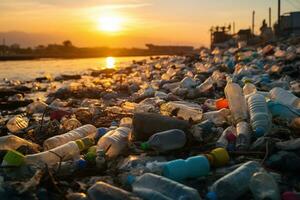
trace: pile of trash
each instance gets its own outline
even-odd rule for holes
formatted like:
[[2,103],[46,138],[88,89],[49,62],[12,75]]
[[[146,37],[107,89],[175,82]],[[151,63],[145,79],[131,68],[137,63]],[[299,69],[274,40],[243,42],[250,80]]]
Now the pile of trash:
[[300,44],[283,44],[269,45],[262,48],[237,48],[208,50],[204,48],[198,55],[158,57],[136,62],[124,68],[98,70],[82,75],[64,75],[53,78],[48,76],[25,82],[6,80],[0,86],[0,162],[0,199],[43,199],[94,200],[106,199],[115,200],[138,200],[204,199],[215,200],[254,199],[291,200],[300,199],[300,70]]

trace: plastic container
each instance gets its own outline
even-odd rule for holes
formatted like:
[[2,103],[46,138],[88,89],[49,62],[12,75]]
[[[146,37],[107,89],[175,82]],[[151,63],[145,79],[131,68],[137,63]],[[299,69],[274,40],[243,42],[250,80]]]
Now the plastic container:
[[213,88],[214,81],[212,77],[208,77],[204,82],[197,87],[196,88],[197,93],[202,94],[207,92]]
[[193,126],[192,126],[191,130],[190,130],[195,140],[199,141],[200,142],[204,141],[205,139],[210,137],[214,132],[216,129],[215,124],[210,120],[206,120],[204,121]]
[[40,146],[36,144],[23,139],[14,135],[6,135],[8,136],[4,136],[0,137],[0,150],[15,150],[22,146],[27,146],[33,149],[36,149],[36,151],[39,147]]
[[271,118],[269,114],[268,108],[265,99],[265,97],[259,94],[254,94],[249,97],[248,102],[249,110],[250,114],[250,118],[252,129],[256,137],[260,137],[266,134],[269,130],[271,126]]
[[249,187],[255,200],[262,200],[266,199],[271,200],[281,200],[279,188],[277,183],[273,177],[267,173],[265,172],[257,172],[259,173],[255,173],[252,177],[249,184]]
[[272,117],[280,118],[286,120],[291,121],[296,118],[299,117],[300,117],[300,109],[297,109],[293,107],[277,102],[273,101],[268,101],[267,104],[268,108],[272,115]]
[[93,144],[93,140],[89,138],[85,138],[81,140],[72,141],[65,144],[57,147],[48,151],[45,151],[40,153],[28,155],[25,156],[20,153],[16,151],[8,151],[3,160],[2,165],[8,165],[19,166],[23,164],[42,166],[42,167],[46,164],[50,167],[52,167],[57,163],[61,161],[65,161],[73,159],[79,158],[80,154],[80,150],[81,151],[87,148]]
[[219,167],[224,166],[228,164],[230,159],[229,155],[226,149],[222,148],[215,148],[217,149],[213,149],[210,153],[206,154],[205,155],[209,161],[211,166],[215,167]]
[[236,130],[237,134],[236,147],[237,150],[246,150],[250,147],[251,141],[251,132],[249,124],[247,122],[243,122],[243,121],[237,124]]
[[98,182],[97,182],[87,190],[87,193],[90,200],[141,200],[141,199],[126,191],[120,188],[118,188],[109,184],[100,181]]
[[299,98],[293,94],[291,92],[278,87],[275,87],[269,92],[270,98],[271,99],[280,103],[290,106],[295,107],[300,109],[300,98]]
[[189,178],[195,178],[204,176],[208,175],[208,174],[210,170],[210,165],[208,159],[204,156],[195,156],[189,158],[185,160],[181,159],[174,160],[172,161],[166,162],[164,166],[163,165],[163,170],[162,174],[163,176],[173,180],[178,181],[183,180]]
[[83,159],[78,159],[78,160],[62,162],[57,163],[54,167],[54,170],[56,170],[56,175],[59,176],[64,176],[73,175],[74,172],[80,170],[85,169],[87,166],[87,161]]
[[118,128],[110,131],[100,138],[97,144],[97,151],[101,149],[105,151],[107,156],[111,157],[115,157],[119,155],[127,146],[128,142],[128,137],[131,131],[131,129],[127,127],[120,127]]
[[235,142],[237,133],[236,132],[236,128],[232,126],[230,126],[226,128],[223,132],[219,138],[216,142],[216,147],[219,147],[227,149],[230,142],[231,144]]
[[95,135],[97,130],[93,125],[87,124],[76,129],[68,132],[64,134],[59,135],[46,139],[43,144],[44,149],[48,150],[59,146],[65,144],[70,141],[75,141],[75,140],[83,138],[90,135],[93,137],[92,135]]
[[10,132],[15,133],[21,131],[23,129],[27,128],[28,126],[28,121],[30,121],[26,118],[21,116],[22,115],[19,115],[15,116],[8,121],[6,125],[7,128]]
[[253,84],[248,82],[248,83],[245,84],[243,88],[243,93],[245,97],[257,92],[256,86]]
[[182,130],[176,129],[171,129],[171,130],[160,132],[155,134],[151,136],[147,142],[141,144],[141,148],[144,150],[151,148],[157,151],[162,152],[173,150],[181,148],[185,145],[187,139],[186,138],[186,134]]
[[227,82],[227,84],[224,90],[226,98],[227,99],[229,103],[229,107],[235,123],[237,123],[241,121],[247,120],[248,117],[247,108],[246,102],[243,94],[242,89],[238,84],[231,82],[232,81],[228,79]]
[[141,176],[137,177],[129,176],[128,179],[129,185],[130,183],[132,187],[132,191],[142,198],[144,199],[159,200],[172,200],[181,200],[186,199],[199,200],[201,199],[197,191],[197,190],[194,189],[177,182],[171,180],[167,178],[157,175],[149,173],[146,173]]
[[241,196],[248,191],[248,188],[250,180],[253,174],[257,172],[261,169],[261,167],[259,163],[255,161],[249,161],[230,173],[224,176],[218,180],[210,187],[210,192],[206,195],[207,199],[214,200],[233,200],[237,199]]

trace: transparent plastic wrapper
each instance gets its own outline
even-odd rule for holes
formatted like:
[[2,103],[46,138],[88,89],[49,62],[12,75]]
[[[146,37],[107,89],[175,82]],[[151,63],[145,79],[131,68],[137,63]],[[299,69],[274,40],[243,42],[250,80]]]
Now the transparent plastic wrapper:
[[95,127],[92,125],[88,124],[63,134],[52,137],[44,141],[43,145],[46,150],[52,149],[59,146],[64,144],[70,141],[75,141],[75,140],[83,138],[90,135],[93,137],[96,133],[96,127]]

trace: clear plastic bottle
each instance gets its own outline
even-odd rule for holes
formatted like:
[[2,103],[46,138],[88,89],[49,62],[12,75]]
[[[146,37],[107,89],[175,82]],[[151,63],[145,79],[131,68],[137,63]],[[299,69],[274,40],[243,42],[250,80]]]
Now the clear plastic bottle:
[[186,134],[182,130],[176,129],[171,129],[171,130],[160,132],[155,134],[151,136],[147,142],[141,144],[141,148],[144,150],[151,148],[160,152],[163,152],[176,149],[182,148],[185,144],[187,139],[186,138]]
[[106,155],[110,157],[115,157],[119,155],[127,146],[128,142],[128,137],[131,131],[131,129],[127,127],[120,127],[118,128],[110,131],[100,138],[97,144],[97,149],[106,151]]
[[293,94],[289,91],[282,89],[284,88],[275,87],[269,92],[270,98],[271,99],[275,101],[277,101],[283,104],[298,108],[300,108],[300,98],[299,98]]
[[201,93],[200,94],[208,92],[209,90],[213,88],[214,81],[212,77],[207,78],[202,84],[201,84],[197,87],[196,88],[197,93]]
[[249,148],[251,141],[251,132],[249,124],[247,122],[241,121],[243,122],[239,122],[236,127],[237,136],[236,145],[236,149],[239,150],[247,150]]
[[229,107],[235,123],[237,123],[241,121],[247,120],[248,117],[247,106],[242,90],[242,89],[238,84],[234,83],[228,78],[227,80],[227,84],[224,91],[225,91],[225,96],[229,103]]
[[244,86],[243,89],[243,93],[245,97],[256,92],[257,90],[255,85],[251,83],[247,82]]
[[43,144],[44,149],[49,150],[61,145],[65,144],[70,141],[75,141],[75,140],[83,138],[90,135],[95,135],[97,130],[96,127],[90,124],[88,124],[68,132],[64,134],[59,135],[46,139]]
[[266,172],[256,172],[252,177],[249,184],[249,187],[252,193],[255,200],[262,200],[266,199],[271,200],[281,200],[279,188],[277,183],[273,177]]
[[32,154],[24,156],[20,153],[16,151],[8,151],[3,160],[2,165],[10,165],[19,166],[23,164],[42,166],[43,167],[46,163],[49,167],[53,167],[56,163],[73,159],[77,159],[80,155],[80,151],[81,151],[87,148],[93,144],[93,140],[89,138],[85,138],[83,139],[69,142],[63,145],[57,147],[48,151],[40,152],[42,153]]
[[199,200],[201,199],[197,191],[197,190],[194,189],[177,182],[171,180],[167,178],[157,175],[149,173],[146,173],[141,176],[137,177],[129,176],[128,178],[128,182],[132,185],[132,189],[134,193],[135,193],[139,196],[144,199],[159,200],[179,200],[188,199]]
[[90,200],[142,200],[133,194],[122,189],[108,184],[101,181],[100,181],[98,182],[97,182],[92,186],[88,189],[87,193]]
[[249,109],[250,115],[251,124],[253,132],[254,132],[256,137],[260,137],[266,134],[269,130],[271,126],[271,117],[269,114],[268,108],[265,99],[265,97],[259,94],[254,94],[249,97],[248,102]]
[[20,116],[22,115],[19,115],[15,116],[8,121],[6,125],[7,128],[10,132],[15,133],[22,130],[23,129],[27,128],[28,126],[28,122],[29,120],[25,117]]
[[219,200],[233,200],[237,199],[242,195],[247,192],[250,180],[253,174],[257,172],[261,169],[261,167],[259,163],[255,161],[249,161],[230,173],[224,176],[218,180],[210,187],[210,192],[206,195],[207,199],[214,200],[218,199]]
[[66,176],[71,175],[77,170],[81,170],[87,167],[87,161],[83,159],[77,159],[79,160],[72,161],[68,161],[57,163],[54,167],[54,168],[56,171],[56,175],[59,176]]
[[33,149],[37,150],[39,147],[39,145],[28,141],[19,137],[18,137],[14,135],[6,135],[8,136],[4,136],[0,137],[0,150],[15,150],[22,146],[27,146]]

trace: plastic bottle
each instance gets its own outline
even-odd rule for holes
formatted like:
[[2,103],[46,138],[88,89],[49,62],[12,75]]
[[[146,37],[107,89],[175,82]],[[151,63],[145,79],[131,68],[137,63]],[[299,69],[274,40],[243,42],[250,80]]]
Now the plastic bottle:
[[80,160],[71,161],[61,162],[56,164],[54,168],[56,171],[56,175],[59,176],[67,176],[72,175],[75,171],[80,170],[81,170],[87,167],[87,161],[83,159],[78,159]]
[[271,118],[269,114],[268,109],[264,96],[263,96],[259,94],[254,94],[249,97],[248,102],[249,110],[250,114],[250,118],[252,129],[255,134],[256,137],[260,137],[266,134],[269,130],[271,126]]
[[237,133],[236,132],[236,128],[232,126],[230,126],[226,128],[223,132],[219,138],[216,142],[216,147],[219,147],[227,149],[228,147],[231,151],[232,150],[229,146],[229,144],[231,144],[235,142]]
[[225,123],[226,121],[227,123],[227,119],[230,114],[230,110],[225,108],[222,109],[217,111],[215,111],[207,112],[203,113],[203,116],[202,120],[210,120],[217,125],[221,125]]
[[154,200],[179,200],[188,199],[199,200],[201,199],[197,191],[197,190],[194,189],[177,182],[171,180],[167,178],[157,175],[149,173],[146,173],[141,176],[137,177],[130,176],[128,177],[128,181],[132,186],[132,191],[142,198],[145,199]]
[[249,148],[251,141],[251,133],[249,124],[247,122],[243,122],[243,121],[237,124],[236,130],[237,134],[236,147],[237,150],[247,150]]
[[245,97],[246,97],[251,94],[255,93],[257,90],[255,85],[249,82],[248,82],[244,85],[243,89],[243,93]]
[[291,92],[278,87],[275,87],[269,92],[270,98],[271,99],[280,103],[294,107],[300,109],[300,98],[299,98],[293,94]]
[[211,166],[215,167],[219,167],[224,166],[229,163],[230,158],[228,153],[226,149],[224,148],[215,148],[217,149],[213,149],[210,153],[206,154],[204,154],[207,158],[209,161]]
[[208,138],[215,132],[216,128],[214,123],[210,120],[206,120],[204,121],[193,126],[192,126],[191,130],[190,130],[195,140],[199,141],[200,142],[205,141],[206,138]]
[[197,87],[196,88],[197,93],[202,94],[208,92],[209,90],[213,88],[214,81],[212,77],[208,77],[204,82]]
[[40,146],[34,143],[33,143],[21,138],[14,135],[6,135],[8,136],[4,136],[0,137],[0,150],[15,150],[22,146],[27,146],[33,149],[37,150],[39,147]]
[[67,131],[69,131],[73,130],[82,126],[81,122],[79,121],[74,117],[71,117],[73,118],[63,120],[61,123],[63,128]]
[[261,167],[259,163],[255,161],[249,161],[230,173],[224,176],[218,180],[210,187],[210,192],[206,195],[207,199],[214,200],[233,200],[237,199],[242,195],[247,192],[250,180],[253,174],[257,172],[261,169]]
[[210,169],[210,166],[209,161],[206,157],[201,155],[202,156],[197,156],[191,157],[185,160],[181,159],[179,159],[167,162],[165,164],[163,167],[163,171],[162,174],[163,176],[173,180],[178,181],[183,180],[189,178],[195,178],[205,176],[209,173]]
[[92,186],[88,189],[87,193],[90,200],[142,200],[131,193],[130,193],[122,189],[108,184],[101,181],[97,182]]
[[23,164],[42,166],[46,164],[50,167],[52,167],[57,163],[61,161],[65,161],[78,158],[80,155],[80,151],[81,151],[87,148],[93,144],[93,140],[89,138],[85,138],[83,139],[69,142],[63,145],[57,147],[48,151],[45,151],[40,153],[28,155],[25,156],[20,153],[16,151],[8,151],[3,160],[2,165],[8,165],[19,166]]
[[21,116],[22,115],[19,115],[15,116],[8,121],[6,125],[7,128],[10,132],[15,133],[21,131],[23,129],[27,128],[28,126],[28,121],[30,121],[26,118]]
[[141,148],[144,150],[151,148],[160,152],[163,152],[176,149],[182,148],[185,144],[187,139],[186,138],[186,134],[182,130],[176,129],[171,129],[171,130],[160,132],[155,134],[150,137],[148,141],[141,144]]
[[34,102],[28,105],[27,108],[27,113],[31,114],[36,113],[43,113],[48,106],[46,103],[39,101],[35,101],[37,102]]
[[96,134],[96,129],[97,128],[90,124],[87,124],[76,129],[68,132],[64,134],[59,135],[46,139],[43,144],[44,149],[48,150],[56,147],[68,143],[66,142],[72,141],[83,138],[90,135]]
[[149,137],[158,132],[160,132],[172,129],[178,129],[182,130],[186,132],[189,128],[189,124],[188,121],[180,120],[172,117],[164,116],[159,114],[153,113],[134,113],[133,122],[133,128],[132,139],[135,140],[141,141],[145,141],[149,139]]
[[294,119],[298,117],[300,117],[300,109],[297,109],[294,107],[289,106],[275,101],[271,101],[271,100],[267,102],[267,104],[268,108],[272,115],[272,117],[280,118],[288,121],[292,121]]
[[101,149],[105,151],[107,156],[112,157],[118,156],[126,147],[127,146],[129,133],[131,132],[131,129],[127,127],[120,127],[118,128],[110,131],[100,138],[97,144],[97,151]]
[[262,200],[266,199],[271,200],[280,200],[280,193],[277,182],[275,180],[272,176],[265,172],[256,172],[252,177],[249,184],[249,187],[255,200]]
[[227,80],[227,84],[224,91],[225,93],[226,99],[228,100],[229,104],[229,108],[233,117],[233,118],[235,121],[235,123],[246,120],[248,118],[247,107],[245,99],[241,88],[238,84],[234,83],[228,78]]

